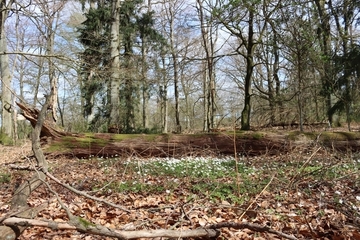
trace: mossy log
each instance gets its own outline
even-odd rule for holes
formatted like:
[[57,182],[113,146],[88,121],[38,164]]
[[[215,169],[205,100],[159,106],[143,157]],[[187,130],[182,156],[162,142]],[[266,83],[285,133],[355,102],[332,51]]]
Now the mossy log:
[[55,139],[44,152],[50,154],[72,156],[80,158],[97,157],[133,156],[144,157],[168,157],[191,156],[211,156],[228,155],[251,156],[267,154],[271,155],[284,154],[296,150],[304,152],[309,151],[315,147],[321,146],[329,150],[344,151],[360,151],[360,133],[339,133],[329,132],[320,134],[310,133],[290,132],[285,134],[250,132],[226,133],[181,134],[154,134],[150,135],[140,134],[111,134],[107,133],[91,134],[82,134],[75,136],[68,136]]
[[[244,156],[250,156],[266,154],[272,155],[292,151],[296,148],[307,149],[315,145],[322,146],[332,150],[343,151],[360,151],[360,132],[301,132],[297,131],[261,132],[251,131],[221,132],[190,134],[115,134],[109,133],[87,134],[77,134],[65,132],[59,129],[50,117],[46,119],[43,125],[40,136],[54,139],[48,142],[48,146],[45,152],[49,154],[73,156],[81,158],[87,158],[90,156],[109,157],[120,156],[159,157],[199,156],[220,155],[232,155],[236,154]],[[21,103],[16,103],[22,110],[22,115],[35,127],[38,118],[39,110],[27,106]]]
[[153,134],[149,135],[141,134],[120,134],[100,133],[98,134],[80,134],[76,136],[69,136],[58,138],[51,142],[49,146],[44,152],[48,153],[73,156],[81,158],[86,158],[90,156],[106,157],[123,156],[156,157],[203,156],[216,155],[232,155],[236,152],[240,155],[252,156],[262,154],[277,154],[281,152],[287,152],[292,148],[288,141],[283,138],[260,136],[256,133],[246,133],[236,134],[235,141],[231,133],[219,133],[189,134]]

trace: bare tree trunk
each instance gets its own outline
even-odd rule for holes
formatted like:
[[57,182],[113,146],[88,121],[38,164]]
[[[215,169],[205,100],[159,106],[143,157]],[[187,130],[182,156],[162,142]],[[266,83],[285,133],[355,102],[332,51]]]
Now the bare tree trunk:
[[147,70],[146,55],[148,51],[147,52],[147,48],[145,45],[145,39],[142,40],[141,51],[141,72],[142,90],[141,88],[142,94],[142,128],[145,129],[146,129],[148,124],[147,119],[147,112],[148,92],[147,79],[146,74]]
[[[39,58],[37,63],[39,67],[37,71],[37,75],[35,79],[35,83],[33,87],[33,91],[34,95],[33,96],[33,100],[32,107],[36,107],[36,106],[38,102],[38,97],[40,82],[42,74],[43,74],[44,68],[45,59],[41,57]],[[40,54],[43,54],[43,50],[41,47],[39,48]]]
[[[2,107],[1,113],[2,111],[2,127],[1,131],[6,134],[9,138],[14,139],[14,129],[12,113],[13,112],[12,107],[12,98],[11,87],[12,78],[9,67],[9,59],[7,54],[1,54],[0,57],[1,76],[2,84],[2,91],[1,95]],[[0,7],[1,11],[0,16],[0,47],[0,52],[5,53],[7,48],[5,30],[5,22],[8,16],[8,10],[10,5],[14,2],[10,0],[6,6],[6,0],[0,0]]]
[[216,108],[215,97],[216,93],[215,74],[214,47],[216,39],[213,38],[213,28],[212,24],[213,19],[212,14],[207,22],[206,19],[205,12],[203,8],[204,1],[197,0],[199,11],[198,11],[201,27],[202,37],[203,43],[203,47],[205,51],[206,63],[204,81],[205,81],[204,88],[207,88],[204,91],[204,96],[206,99],[206,105],[204,110],[206,113],[206,121],[207,126],[203,129],[208,131],[214,128],[214,121]]
[[325,4],[325,0],[315,0],[315,2],[319,16],[319,23],[320,27],[318,30],[318,37],[323,57],[322,62],[322,68],[320,72],[322,84],[322,90],[321,92],[324,97],[325,95],[325,103],[327,114],[327,119],[331,127],[333,122],[333,118],[332,114],[330,110],[332,106],[331,98],[332,90],[332,80],[331,82],[332,74],[332,68],[330,60],[331,56],[331,41],[330,36],[331,38],[330,25],[330,17],[326,10]]
[[165,56],[162,56],[161,60],[162,64],[161,75],[161,80],[162,82],[160,88],[160,95],[161,109],[161,113],[162,131],[164,133],[168,133],[168,101],[167,97],[168,91],[168,81],[167,79],[165,67],[166,63]]
[[111,64],[111,72],[110,97],[110,112],[109,127],[120,129],[119,123],[120,119],[119,113],[120,101],[120,63],[119,48],[120,42],[119,38],[120,10],[120,0],[112,0],[112,18],[113,20],[111,26],[111,42],[110,46]]
[[250,130],[250,125],[251,103],[251,89],[253,74],[254,64],[253,60],[254,48],[254,38],[253,40],[254,32],[254,12],[250,8],[249,13],[249,19],[248,34],[247,41],[248,43],[246,47],[246,73],[244,87],[244,95],[245,93],[244,100],[244,106],[241,115],[241,129],[244,130]]
[[269,22],[271,27],[272,35],[273,38],[272,43],[272,52],[274,61],[272,65],[267,65],[268,71],[268,77],[267,75],[268,83],[268,99],[270,111],[270,125],[272,125],[276,123],[277,115],[277,111],[280,106],[281,102],[280,100],[279,102],[280,89],[279,70],[279,57],[278,34],[275,27],[273,22]]
[[205,63],[201,66],[203,66],[203,72],[202,76],[203,80],[203,112],[204,110],[203,117],[203,131],[206,132],[210,131],[209,127],[208,108],[208,101],[207,94],[208,90],[207,77],[208,77],[206,71],[206,63]]
[[303,82],[302,75],[302,68],[301,70],[302,64],[301,53],[299,52],[298,51],[297,56],[298,60],[297,65],[298,63],[297,72],[298,89],[297,98],[299,114],[299,127],[300,132],[302,132],[304,131],[303,126],[304,117],[303,100],[303,85],[302,80]]
[[174,85],[175,103],[175,120],[176,126],[175,130],[177,133],[181,133],[180,115],[179,104],[179,100],[178,79],[178,70],[177,57],[176,58],[175,54],[172,54],[173,59],[174,63],[173,62],[174,72]]
[[180,133],[181,133],[180,115],[179,104],[179,88],[178,90],[179,79],[178,60],[177,55],[175,51],[175,46],[174,25],[174,13],[170,6],[169,13],[170,11],[170,43],[171,53],[173,68],[174,91],[175,99],[175,132]]
[[[149,88],[148,86],[149,84],[147,80],[147,69],[148,71],[147,56],[149,51],[148,48],[148,43],[147,38],[145,35],[142,40],[141,47],[141,68],[142,88],[142,126],[144,129],[148,128],[148,123],[147,110],[149,95]],[[151,0],[147,0],[147,13],[148,15],[151,11]]]
[[[56,113],[58,106],[57,84],[57,79],[55,69],[55,65],[52,59],[50,57],[48,60],[50,87],[50,90],[55,94],[51,96],[49,105],[51,109],[53,122],[54,121],[55,123],[57,120],[57,113]],[[54,20],[53,18],[49,16],[47,30],[47,52],[46,50],[47,55],[53,55],[54,53],[54,45],[55,31],[53,28]],[[56,29],[56,25],[55,23],[55,27]]]
[[164,133],[168,133],[168,106],[167,89],[167,85],[165,85],[164,88],[164,114],[163,118],[164,116],[163,132]]
[[[341,40],[342,53],[345,57],[348,53],[350,40],[351,42],[353,37],[349,34],[351,27],[351,21],[354,21],[353,17],[355,5],[352,0],[347,0],[340,2],[342,5],[342,11],[338,11],[336,6],[334,6],[331,0],[327,2],[334,17],[337,30]],[[346,115],[346,120],[349,132],[351,130],[351,125],[350,127],[351,119],[351,109],[352,99],[350,85],[351,72],[348,61],[344,61],[343,79],[345,88],[345,90],[341,97],[343,102],[344,102]],[[343,21],[344,26],[342,28],[341,23]]]

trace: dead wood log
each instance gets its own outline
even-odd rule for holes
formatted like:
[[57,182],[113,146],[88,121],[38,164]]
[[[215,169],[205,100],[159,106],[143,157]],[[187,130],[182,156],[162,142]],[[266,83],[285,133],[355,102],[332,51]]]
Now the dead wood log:
[[[52,112],[49,113],[50,117],[45,119],[41,130],[40,137],[48,137],[57,138],[59,137],[68,135],[69,134],[65,132],[58,128],[54,121],[53,122]],[[18,102],[15,103],[20,107],[21,111],[22,109],[21,113],[31,124],[34,128],[36,125],[40,111],[38,109],[30,107],[25,104]],[[49,110],[47,107],[46,111]]]
[[219,235],[219,232],[214,229],[202,229],[202,228],[191,230],[165,230],[167,229],[149,230],[123,231],[89,223],[88,225],[69,222],[58,222],[43,220],[35,220],[31,219],[19,218],[12,217],[5,220],[4,223],[9,226],[20,226],[24,227],[35,226],[46,227],[50,228],[54,230],[75,230],[101,236],[115,237],[122,240],[145,238],[167,237],[172,238],[200,237],[206,237],[210,239],[214,238]]
[[205,228],[199,228],[191,230],[169,230],[165,229],[149,230],[144,230],[126,231],[114,229],[90,223],[85,225],[81,225],[71,222],[57,222],[45,220],[38,220],[19,218],[12,217],[5,220],[4,223],[9,226],[36,226],[47,227],[56,230],[76,230],[80,232],[84,232],[102,236],[115,237],[122,240],[145,238],[167,237],[170,238],[197,238],[216,239],[220,233],[219,229],[224,228],[245,229],[249,229],[256,232],[266,232],[274,234],[286,239],[297,240],[297,238],[293,236],[273,229],[267,226],[264,226],[252,223],[244,223],[224,222],[212,225]]
[[291,150],[295,146],[290,146],[289,142],[284,135],[274,135],[257,137],[255,133],[241,133],[233,139],[232,133],[215,133],[187,134],[168,134],[150,135],[139,134],[121,135],[105,133],[89,134],[80,134],[56,139],[50,143],[50,147],[54,146],[53,151],[48,153],[56,156],[60,155],[65,156],[83,158],[88,158],[93,156],[102,157],[128,156],[132,155],[145,158],[150,157],[170,157],[224,155],[234,155],[234,143],[236,144],[237,154],[247,156],[252,156],[256,155],[285,153]]

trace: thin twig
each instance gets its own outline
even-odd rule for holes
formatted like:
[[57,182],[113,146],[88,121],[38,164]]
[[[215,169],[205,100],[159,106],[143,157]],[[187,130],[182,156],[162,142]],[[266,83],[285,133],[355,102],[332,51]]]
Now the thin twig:
[[317,151],[314,151],[304,164],[301,166],[300,170],[297,174],[293,176],[289,183],[287,187],[290,187],[293,183],[293,182],[297,177],[298,176],[304,171],[305,167],[310,161],[313,157],[322,147],[320,147],[315,150]]
[[311,234],[314,239],[316,238],[316,234],[314,233],[313,229],[310,225],[305,215],[304,217],[305,221],[309,229]]
[[243,229],[249,229],[256,232],[265,232],[272,233],[284,238],[292,240],[297,240],[297,238],[288,234],[286,234],[282,232],[277,231],[267,226],[262,226],[257,224],[249,223],[244,223],[226,222],[221,222],[223,223],[218,223],[207,227],[207,228],[212,229],[216,229],[223,228],[228,227],[226,228]]
[[74,217],[74,216],[70,211],[65,205],[60,198],[57,192],[52,189],[50,185],[47,181],[43,181],[44,184],[46,185],[50,192],[54,194],[62,209],[64,209],[64,210],[67,214],[69,218],[69,219],[73,219]]
[[115,208],[117,208],[129,213],[131,212],[131,211],[122,206],[109,202],[104,199],[98,198],[90,195],[85,192],[77,190],[69,185],[63,183],[58,179],[48,172],[46,172],[46,176],[47,176],[54,181],[60,185],[73,192],[79,195],[86,197],[95,201],[104,203]]
[[239,220],[242,219],[242,218],[251,207],[257,200],[268,187],[273,180],[275,176],[275,174],[274,174],[268,183],[262,190],[255,198],[246,209],[239,218]]

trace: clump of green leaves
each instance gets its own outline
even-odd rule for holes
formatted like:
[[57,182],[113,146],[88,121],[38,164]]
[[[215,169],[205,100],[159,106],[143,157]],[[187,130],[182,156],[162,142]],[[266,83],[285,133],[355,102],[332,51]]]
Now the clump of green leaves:
[[13,140],[4,133],[2,132],[0,132],[0,144],[7,146],[12,145],[14,144]]
[[9,183],[11,180],[11,174],[9,173],[0,173],[0,184]]

